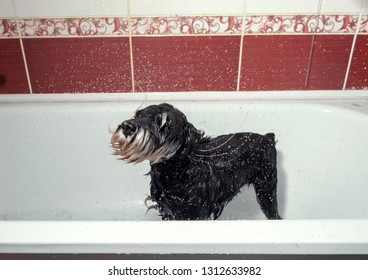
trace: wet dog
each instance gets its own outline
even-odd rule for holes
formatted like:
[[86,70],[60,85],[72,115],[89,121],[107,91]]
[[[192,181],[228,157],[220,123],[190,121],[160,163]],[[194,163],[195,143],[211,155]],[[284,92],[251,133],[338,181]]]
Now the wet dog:
[[219,136],[213,138],[204,136],[204,132],[197,129],[189,122],[183,113],[169,104],[153,105],[137,111],[133,117],[121,123],[111,138],[111,142],[115,155],[130,163],[137,163],[146,160],[150,161],[151,193],[150,198],[155,204],[163,220],[192,220],[217,219],[225,207],[240,191],[243,186],[253,184],[260,208],[268,219],[280,219],[277,204],[277,154],[275,146],[275,137],[273,133],[262,135],[254,133],[237,133]]

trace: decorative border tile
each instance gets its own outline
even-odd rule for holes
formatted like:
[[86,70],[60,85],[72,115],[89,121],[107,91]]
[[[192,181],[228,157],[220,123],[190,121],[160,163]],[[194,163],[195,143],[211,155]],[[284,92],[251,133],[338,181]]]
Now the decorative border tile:
[[348,15],[344,16],[304,15],[300,15],[296,16],[255,16],[245,17],[245,33],[268,33],[272,34],[277,33],[286,33],[290,34],[295,33],[354,33],[356,30],[357,23],[359,16],[352,16]]
[[241,34],[243,17],[241,16],[195,16],[191,17],[187,16],[185,17],[141,17],[132,19],[132,35],[172,35],[201,34]]
[[[288,34],[313,33],[355,33],[359,15],[299,15],[297,16],[245,16],[245,34],[253,34],[257,33],[262,34],[277,34],[284,33]],[[239,16],[201,16],[199,17],[141,17],[132,19],[132,35],[165,35],[216,34],[242,34],[243,17]]]
[[[244,34],[306,34],[310,33],[325,34],[351,34],[355,33],[357,28],[359,17],[358,15],[298,15],[296,16],[289,15],[285,16],[248,16],[244,17]],[[176,17],[135,17],[131,19],[132,36],[148,36],[157,35],[161,36],[178,35],[241,35],[243,26],[243,16],[178,16]],[[27,37],[65,37],[88,36],[129,36],[129,21],[128,17],[89,17],[87,18],[51,18],[19,19],[19,28],[22,36]],[[19,37],[19,33],[17,29],[17,24],[15,19],[0,19],[0,37]],[[368,33],[368,14],[361,16],[359,32],[364,33]]]
[[15,19],[0,19],[0,37],[15,37],[19,36],[18,30],[17,28],[17,24]]
[[114,18],[71,18],[49,19],[20,19],[19,23],[22,36],[42,37],[65,36],[98,36],[121,35],[129,35],[128,18],[112,17]]
[[368,33],[368,15],[363,15],[361,18],[360,30],[358,31],[361,33]]

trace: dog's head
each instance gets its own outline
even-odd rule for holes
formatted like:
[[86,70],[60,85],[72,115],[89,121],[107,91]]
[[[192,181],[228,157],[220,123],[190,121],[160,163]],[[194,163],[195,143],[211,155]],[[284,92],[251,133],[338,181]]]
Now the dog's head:
[[112,136],[111,143],[114,150],[114,154],[129,162],[140,162],[147,159],[153,164],[167,160],[176,157],[182,156],[188,153],[192,148],[203,136],[203,132],[197,130],[192,124],[188,122],[186,116],[170,104],[164,103],[159,105],[152,105],[141,110],[137,110],[132,118],[122,122]]

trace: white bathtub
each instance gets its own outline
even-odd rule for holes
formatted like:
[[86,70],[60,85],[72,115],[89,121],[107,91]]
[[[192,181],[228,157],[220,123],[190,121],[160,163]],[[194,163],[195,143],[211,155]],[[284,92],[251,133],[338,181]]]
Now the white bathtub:
[[[276,254],[368,254],[368,91],[347,91],[343,92],[226,93],[162,94],[56,95],[0,96],[0,253],[203,253]],[[133,165],[123,163],[111,155],[109,127],[114,128],[138,107],[163,101],[169,102],[183,111],[194,125],[212,135],[243,131],[263,133],[274,132],[277,137],[279,182],[278,188],[279,208],[283,221],[270,221],[265,219],[256,201],[252,187],[247,187],[231,202],[217,221],[161,221],[154,210],[147,213],[144,200],[149,192],[148,163]]]

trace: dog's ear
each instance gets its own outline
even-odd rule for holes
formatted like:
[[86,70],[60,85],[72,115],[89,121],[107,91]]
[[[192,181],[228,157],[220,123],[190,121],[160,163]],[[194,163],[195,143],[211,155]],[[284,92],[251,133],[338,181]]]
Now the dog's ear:
[[169,118],[168,113],[164,112],[161,115],[161,119],[160,130],[162,130],[166,128],[170,123],[171,122]]

